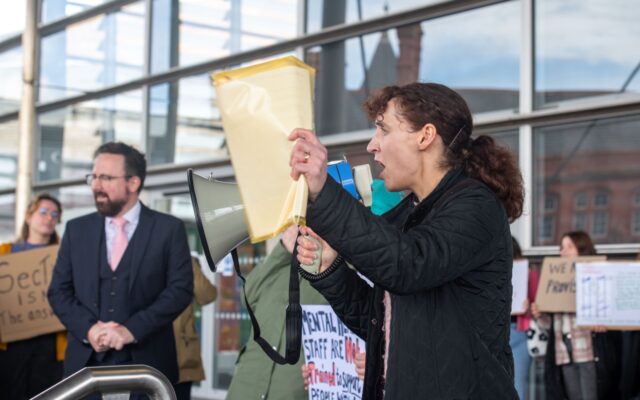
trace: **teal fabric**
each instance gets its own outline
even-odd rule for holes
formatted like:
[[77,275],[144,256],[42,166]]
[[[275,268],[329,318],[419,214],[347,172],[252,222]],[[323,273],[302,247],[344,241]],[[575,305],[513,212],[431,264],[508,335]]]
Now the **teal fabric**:
[[386,189],[382,180],[377,179],[372,182],[372,203],[371,210],[374,215],[382,215],[397,205],[402,200],[402,194],[399,192],[390,192]]

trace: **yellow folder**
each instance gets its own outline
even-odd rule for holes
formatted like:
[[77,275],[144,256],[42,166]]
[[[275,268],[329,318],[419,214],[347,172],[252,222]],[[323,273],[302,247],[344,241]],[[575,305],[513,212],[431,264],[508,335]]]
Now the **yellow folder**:
[[261,64],[213,74],[213,78],[227,144],[243,204],[250,238],[255,243],[275,236],[292,224],[304,225],[305,221],[308,193],[308,186],[303,175],[296,183],[290,176],[289,158],[294,143],[286,139],[294,128],[313,129],[313,91],[315,70],[294,57],[289,56]]

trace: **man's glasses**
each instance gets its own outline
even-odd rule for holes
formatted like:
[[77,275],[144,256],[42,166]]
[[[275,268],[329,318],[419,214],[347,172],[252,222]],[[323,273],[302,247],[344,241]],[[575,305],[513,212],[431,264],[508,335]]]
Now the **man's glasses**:
[[60,216],[60,212],[53,210],[49,210],[49,209],[45,207],[42,207],[37,210],[37,211],[39,215],[44,216],[48,215],[53,219],[57,220]]
[[93,182],[97,180],[98,181],[102,184],[112,182],[113,180],[120,179],[124,179],[126,180],[132,177],[129,175],[122,176],[118,176],[104,175],[87,174],[86,177],[86,183],[91,186]]

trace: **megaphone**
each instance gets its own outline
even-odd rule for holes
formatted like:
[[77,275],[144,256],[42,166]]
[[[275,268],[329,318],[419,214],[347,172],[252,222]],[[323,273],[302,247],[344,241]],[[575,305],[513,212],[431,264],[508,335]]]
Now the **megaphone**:
[[[187,173],[189,190],[194,211],[198,232],[207,261],[212,271],[216,272],[216,267],[223,258],[249,238],[244,212],[244,208],[237,184],[218,181],[212,178],[205,178],[194,173],[192,169],[188,169]],[[362,201],[367,207],[371,206],[371,172],[368,164],[357,166],[352,169],[346,160],[328,163],[328,174],[337,182],[357,199]]]
[[189,190],[194,211],[198,232],[206,258],[211,270],[215,272],[218,264],[230,251],[238,247],[249,238],[244,213],[244,209],[237,184],[218,181],[211,178],[206,178],[194,173],[192,169],[188,169],[187,173]]

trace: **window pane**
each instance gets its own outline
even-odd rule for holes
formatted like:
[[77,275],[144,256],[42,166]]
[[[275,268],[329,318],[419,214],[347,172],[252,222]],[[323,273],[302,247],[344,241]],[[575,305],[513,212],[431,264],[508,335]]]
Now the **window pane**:
[[90,172],[95,149],[105,142],[114,141],[122,141],[141,149],[142,127],[141,116],[142,104],[141,91],[137,90],[99,99],[81,103],[62,109],[41,114],[38,119],[40,132],[40,139],[36,179],[40,181],[58,179],[81,178]]
[[511,151],[517,162],[519,159],[519,132],[516,130],[510,130],[512,131],[499,132],[491,135],[497,142],[500,145],[505,147]]
[[632,227],[632,233],[635,235],[640,235],[640,210],[635,210],[633,214]]
[[[640,9],[636,0],[588,0],[537,0],[535,4],[536,58],[536,103],[540,106],[546,103],[551,103],[569,99],[615,93],[622,91],[640,92],[640,78],[634,70],[640,61],[640,23]],[[628,86],[624,86],[629,79]]]
[[[360,108],[363,101],[378,88],[393,84],[402,84],[418,81],[431,81],[445,84],[460,92],[469,104],[473,113],[518,108],[519,70],[519,2],[508,2],[451,16],[346,40],[308,49],[306,54],[307,62],[317,69],[316,118],[316,130],[321,135],[331,134],[373,128]],[[493,43],[489,48],[485,43]]]
[[543,240],[548,240],[554,237],[555,218],[552,216],[547,215],[543,217],[542,224],[541,234],[540,239]]
[[306,0],[306,14],[307,32],[312,33],[331,26],[344,23],[352,23],[360,21],[383,16],[387,14],[424,6],[438,2],[438,0],[369,0],[365,1],[359,0]]
[[23,55],[21,46],[20,46],[1,53],[0,54],[0,113],[6,113],[19,110],[22,90],[22,61]]
[[608,229],[608,213],[606,212],[599,211],[593,213],[593,217],[591,233],[593,237],[601,237],[606,236]]
[[94,90],[128,81],[142,76],[144,59],[144,3],[139,2],[122,8],[115,12],[90,19],[71,26],[63,31],[44,37],[41,42],[41,69],[39,101],[45,102]]
[[8,195],[4,195],[0,196],[0,242],[6,242],[11,241],[15,239],[15,196],[12,194]]
[[608,202],[608,198],[609,194],[607,192],[599,191],[595,194],[594,201],[594,206],[596,207],[600,207],[607,206]]
[[26,21],[26,0],[14,0],[3,2],[2,8],[2,12],[0,12],[0,41],[9,37],[20,33],[24,30]]
[[13,120],[5,123],[0,123],[0,188],[8,188],[15,187],[16,183],[17,167],[17,160],[19,140],[19,125],[17,120]]
[[[183,78],[176,82],[167,82],[153,86],[150,90],[150,116],[147,142],[150,164],[177,163],[193,162],[206,160],[227,155],[226,144],[214,89],[210,73]],[[254,60],[241,66],[258,63],[292,54],[279,54],[272,57]]]
[[93,194],[90,187],[84,183],[80,185],[63,187],[48,191],[59,199],[62,205],[62,219],[57,228],[58,233],[62,236],[64,229],[66,226],[66,222],[74,218],[92,213],[96,211]]
[[[629,195],[640,186],[640,142],[637,135],[640,130],[640,116],[633,115],[628,117],[613,118],[538,128],[534,129],[534,179],[533,184],[534,208],[532,213],[534,220],[534,245],[556,245],[559,241],[559,235],[573,229],[575,210],[580,209],[591,223],[590,232],[598,237],[593,238],[596,243],[628,243],[637,240],[631,237],[629,222],[632,217],[632,207],[609,207],[614,204],[629,204]],[[558,195],[556,211],[552,213],[557,219],[557,232],[550,238],[540,234],[545,227],[543,219],[551,213],[543,209],[547,198],[553,194]],[[595,200],[599,193],[600,199],[598,203],[586,204],[581,195]]]
[[62,18],[81,12],[93,7],[109,1],[111,0],[42,0],[41,23],[47,23]]
[[155,164],[176,162],[180,163],[207,160],[227,154],[220,118],[219,111],[215,104],[215,92],[209,74],[205,74],[182,79],[177,82],[165,83],[151,88],[150,130],[148,143],[151,155],[150,163]]
[[[219,275],[218,298],[215,303],[213,378],[213,387],[217,389],[228,389],[233,375],[239,351],[250,338],[251,324],[244,305],[241,301],[242,291],[242,282],[235,274],[229,260],[228,264]],[[247,276],[250,271],[265,258],[266,251],[264,242],[254,245],[246,243],[238,247],[239,264],[243,275]]]
[[586,213],[577,213],[576,215],[575,213],[574,225],[573,229],[576,230],[586,231],[587,229],[587,222]]
[[582,209],[587,207],[588,205],[588,198],[586,193],[582,192],[575,194],[575,207],[578,209]]
[[152,72],[161,72],[173,66],[186,66],[226,56],[258,47],[270,45],[296,36],[298,23],[298,0],[275,0],[267,2],[255,0],[179,0],[179,3],[171,0],[157,0],[153,2],[152,49]]
[[544,209],[546,211],[554,211],[556,208],[556,202],[557,200],[555,195],[549,195],[545,198],[545,202]]

